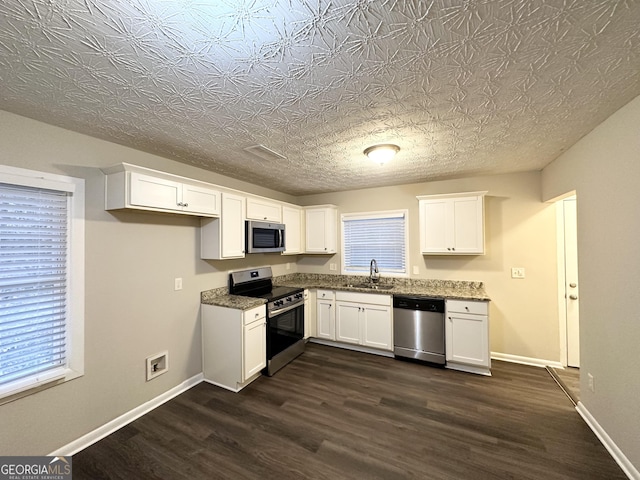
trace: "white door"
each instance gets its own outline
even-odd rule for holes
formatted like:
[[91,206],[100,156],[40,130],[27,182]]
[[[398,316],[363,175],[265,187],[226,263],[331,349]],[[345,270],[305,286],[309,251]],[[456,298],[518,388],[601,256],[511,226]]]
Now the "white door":
[[221,216],[222,230],[221,240],[222,246],[222,258],[245,257],[245,197],[226,193],[222,193],[222,212]]
[[243,364],[243,382],[249,378],[263,369],[266,365],[266,321],[262,319],[244,326]]
[[359,344],[360,342],[360,316],[361,306],[357,304],[349,302],[336,302],[336,340],[348,343]]
[[563,200],[564,224],[565,276],[565,299],[567,334],[567,365],[571,367],[580,367],[579,320],[579,296],[578,273],[577,250],[577,217],[576,198],[574,197]]
[[393,330],[390,306],[367,305],[366,307],[363,307],[362,318],[363,318],[362,325],[363,330],[362,335],[363,345],[386,350],[393,350],[393,340],[392,342]]
[[333,300],[324,300],[318,299],[317,304],[317,337],[331,340],[335,340],[335,317],[333,305]]

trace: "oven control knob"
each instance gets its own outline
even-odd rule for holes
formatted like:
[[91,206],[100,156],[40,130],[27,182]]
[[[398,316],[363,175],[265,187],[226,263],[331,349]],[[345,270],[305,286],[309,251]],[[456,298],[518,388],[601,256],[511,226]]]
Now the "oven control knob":
[[291,302],[292,300],[292,298],[291,297],[287,297],[286,300],[287,302]]

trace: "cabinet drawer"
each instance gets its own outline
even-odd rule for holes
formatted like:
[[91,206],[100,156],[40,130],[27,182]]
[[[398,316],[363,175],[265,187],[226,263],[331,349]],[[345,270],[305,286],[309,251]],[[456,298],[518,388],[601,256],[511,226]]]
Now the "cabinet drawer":
[[324,299],[325,300],[331,300],[335,299],[335,292],[331,290],[327,290],[319,289],[317,291],[317,299],[320,300]]
[[453,312],[475,314],[484,315],[488,315],[488,302],[482,301],[470,301],[450,300],[446,300],[446,306],[447,312]]
[[266,308],[263,304],[262,306],[255,307],[249,310],[245,311],[243,316],[244,318],[244,325],[247,325],[253,322],[266,317]]

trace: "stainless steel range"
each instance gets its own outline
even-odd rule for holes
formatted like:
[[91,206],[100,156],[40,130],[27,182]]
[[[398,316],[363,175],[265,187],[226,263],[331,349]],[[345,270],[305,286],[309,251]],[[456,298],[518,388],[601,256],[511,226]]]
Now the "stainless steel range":
[[229,288],[229,294],[267,299],[267,366],[263,372],[270,376],[283,367],[292,360],[304,352],[304,290],[300,288],[273,286],[271,266],[230,273]]

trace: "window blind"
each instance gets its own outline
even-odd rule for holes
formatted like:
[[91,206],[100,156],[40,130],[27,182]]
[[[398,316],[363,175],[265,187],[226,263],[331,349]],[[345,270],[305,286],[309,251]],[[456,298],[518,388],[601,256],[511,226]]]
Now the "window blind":
[[406,237],[405,230],[406,226],[405,215],[401,213],[390,213],[371,216],[343,216],[344,270],[351,273],[369,272],[371,259],[375,259],[380,272],[393,273],[406,273]]
[[26,385],[36,385],[61,375],[62,368],[66,366],[66,344],[69,208],[67,193],[30,187],[0,184],[0,392],[19,390]]

